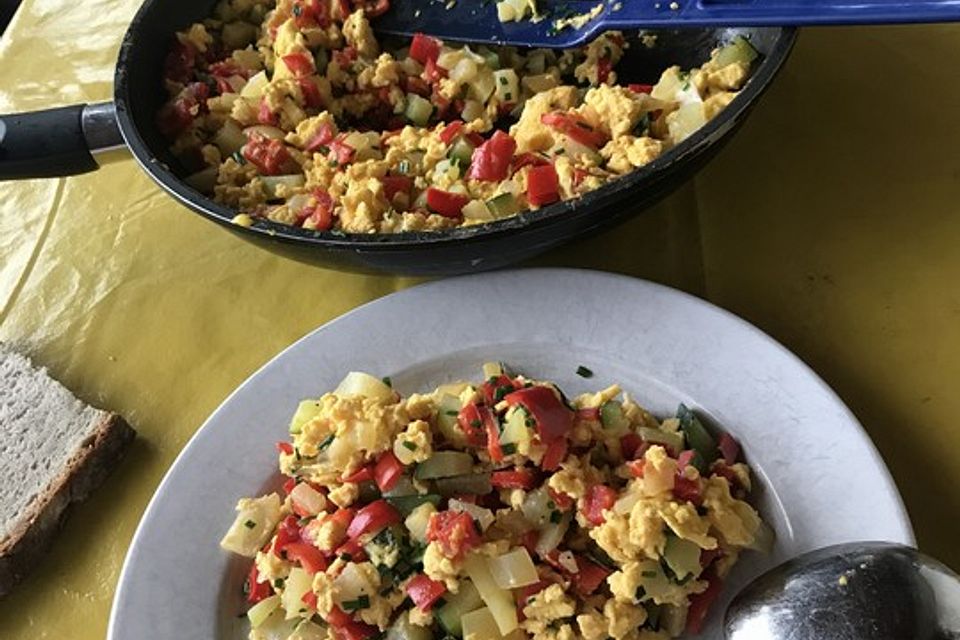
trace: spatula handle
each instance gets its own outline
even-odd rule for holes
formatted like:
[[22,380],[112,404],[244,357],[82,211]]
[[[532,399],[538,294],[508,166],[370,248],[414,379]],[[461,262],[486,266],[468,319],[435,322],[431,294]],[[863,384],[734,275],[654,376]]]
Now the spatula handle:
[[695,27],[724,25],[743,26],[787,26],[939,22],[960,21],[960,3],[955,0],[654,0],[642,2],[622,0],[619,9],[608,13],[605,20],[607,28],[628,27],[643,23],[659,26]]

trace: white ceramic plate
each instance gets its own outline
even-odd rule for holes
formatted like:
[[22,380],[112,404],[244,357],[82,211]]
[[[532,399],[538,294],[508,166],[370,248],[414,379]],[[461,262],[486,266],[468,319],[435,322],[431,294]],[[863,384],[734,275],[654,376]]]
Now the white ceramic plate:
[[[390,376],[400,392],[426,391],[445,381],[479,377],[481,362],[497,359],[530,376],[557,381],[570,394],[618,382],[657,415],[671,414],[681,400],[739,438],[758,479],[757,505],[779,535],[773,555],[746,554],[728,582],[728,598],[751,577],[788,557],[824,545],[866,539],[914,543],[911,526],[895,485],[877,452],[851,412],[809,368],[772,339],[745,322],[701,300],[655,284],[605,273],[570,270],[526,270],[494,273],[435,282],[380,299],[323,326],[284,351],[245,382],[213,414],[184,449],[161,484],[137,530],[123,568],[110,621],[110,640],[246,638],[240,587],[249,562],[221,551],[217,543],[233,518],[236,499],[272,490],[277,484],[275,442],[285,438],[288,421],[299,400],[332,389],[349,369]],[[720,614],[714,611],[706,638],[719,638]],[[596,373],[589,381],[574,374],[580,364]]]

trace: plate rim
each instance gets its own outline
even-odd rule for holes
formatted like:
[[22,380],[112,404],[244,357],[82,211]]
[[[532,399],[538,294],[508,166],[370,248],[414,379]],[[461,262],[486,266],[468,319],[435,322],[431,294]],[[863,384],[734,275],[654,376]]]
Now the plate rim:
[[775,338],[745,319],[710,301],[682,290],[646,279],[597,269],[562,267],[536,267],[530,268],[508,269],[433,280],[386,294],[357,306],[313,328],[268,359],[251,373],[225,397],[194,432],[180,450],[154,491],[143,512],[127,548],[113,594],[106,635],[106,640],[119,640],[122,636],[117,628],[120,598],[129,587],[133,556],[168,485],[179,471],[188,453],[203,433],[247,386],[253,384],[268,368],[320,332],[363,312],[368,308],[393,298],[402,297],[413,291],[420,291],[447,286],[452,282],[463,282],[494,277],[519,277],[543,275],[556,279],[583,277],[614,280],[634,286],[648,287],[670,296],[677,296],[689,303],[705,307],[707,311],[718,314],[761,341],[797,366],[838,409],[851,424],[852,432],[862,444],[881,477],[884,485],[876,487],[890,496],[907,539],[900,541],[916,548],[916,535],[906,505],[887,464],[861,422],[843,400],[811,366]]

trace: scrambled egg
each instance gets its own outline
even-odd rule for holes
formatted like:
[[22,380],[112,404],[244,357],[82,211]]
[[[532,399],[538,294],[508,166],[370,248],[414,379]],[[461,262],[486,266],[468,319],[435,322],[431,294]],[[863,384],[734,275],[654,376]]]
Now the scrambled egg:
[[[745,498],[751,487],[750,470],[744,462],[723,459],[720,447],[705,448],[706,439],[686,440],[693,418],[686,408],[661,422],[615,385],[575,397],[571,405],[553,384],[503,372],[478,383],[458,383],[406,398],[372,375],[351,373],[335,391],[301,403],[290,422],[291,442],[278,444],[280,469],[287,478],[284,500],[277,493],[238,502],[236,519],[221,544],[225,549],[253,558],[247,580],[252,640],[275,637],[280,624],[296,625],[304,639],[332,640],[331,623],[352,625],[358,636],[416,637],[415,627],[437,638],[454,633],[466,638],[504,637],[513,640],[663,640],[682,631],[689,603],[729,573],[743,551],[760,546],[771,534]],[[433,144],[399,134],[399,145],[420,148]],[[328,120],[320,118],[290,135],[307,136]],[[565,442],[558,457],[555,443],[542,437],[546,427]],[[504,371],[488,363],[484,370]]]
[[[421,35],[408,47],[383,49],[369,21],[387,8],[389,2],[341,3],[323,0],[219,0],[212,17],[179,32],[162,80],[170,96],[156,119],[188,177],[187,184],[248,216],[234,219],[245,227],[259,219],[316,230],[363,234],[437,230],[487,222],[583,195],[654,160],[725,109],[748,80],[756,51],[742,38],[717,51],[697,70],[668,69],[654,87],[618,85],[617,65],[631,43],[619,32],[605,32],[583,48],[561,52],[476,46],[451,46]],[[535,0],[501,0],[496,7],[501,20],[540,19]],[[602,2],[581,15],[554,16],[553,29],[579,28],[603,12]],[[496,129],[510,136],[509,143],[491,141]],[[530,178],[546,186],[531,197]]]

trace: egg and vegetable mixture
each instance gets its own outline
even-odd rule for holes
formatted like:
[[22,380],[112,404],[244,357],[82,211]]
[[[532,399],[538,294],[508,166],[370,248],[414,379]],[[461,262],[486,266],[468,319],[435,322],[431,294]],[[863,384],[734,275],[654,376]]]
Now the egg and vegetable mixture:
[[291,440],[278,443],[280,472],[287,478],[282,492],[239,501],[236,520],[220,544],[226,549],[253,559],[245,585],[251,640],[432,640],[607,640],[652,640],[699,632],[725,577],[743,550],[769,548],[773,534],[746,500],[752,480],[733,437],[709,433],[691,410],[681,405],[676,417],[659,421],[615,386],[569,399],[553,384],[510,374],[499,364],[487,363],[483,382],[444,385],[430,393],[402,397],[385,382],[362,373],[350,373],[334,392],[301,403],[290,423]]
[[562,51],[448,45],[424,34],[393,48],[376,41],[368,19],[388,10],[388,0],[220,0],[212,17],[179,33],[165,64],[164,80],[169,99],[157,115],[158,126],[172,143],[171,151],[190,172],[187,183],[240,213],[234,222],[249,226],[257,217],[314,230],[361,233],[433,230],[487,222],[577,197],[650,162],[705,124],[730,103],[747,79],[758,52],[743,37],[718,50],[699,69],[668,68],[654,84],[617,84],[617,65],[629,43],[621,33],[607,32],[582,49]]

